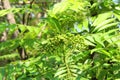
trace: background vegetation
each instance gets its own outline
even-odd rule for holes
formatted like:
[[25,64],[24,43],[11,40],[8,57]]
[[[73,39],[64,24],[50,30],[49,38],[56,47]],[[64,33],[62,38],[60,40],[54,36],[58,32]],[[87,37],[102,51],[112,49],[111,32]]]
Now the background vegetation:
[[59,0],[55,1],[51,0],[22,0],[0,0],[0,58],[0,80],[119,80],[120,78],[120,32],[119,34],[120,28],[120,0]]

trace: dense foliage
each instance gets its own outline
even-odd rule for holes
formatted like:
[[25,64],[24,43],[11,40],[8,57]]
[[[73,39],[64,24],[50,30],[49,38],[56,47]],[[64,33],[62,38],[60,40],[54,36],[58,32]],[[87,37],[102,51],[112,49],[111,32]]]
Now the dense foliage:
[[[10,0],[10,2],[13,8],[0,10],[0,37],[3,37],[3,32],[7,30],[7,40],[0,42],[0,80],[119,80],[120,78],[120,35],[119,31],[120,23],[120,4],[119,0],[65,0],[56,3],[51,1],[52,2],[39,2],[39,0],[33,0],[33,3],[28,3],[29,0],[24,0],[24,5],[18,4],[19,0],[18,1]],[[11,24],[6,21],[6,17],[10,12],[14,14],[14,17],[17,23]],[[18,49],[19,47],[25,49],[28,57],[24,60],[20,60],[20,54]],[[16,30],[19,30],[17,37],[13,38],[13,34],[14,34]],[[43,15],[40,18],[39,15]]]

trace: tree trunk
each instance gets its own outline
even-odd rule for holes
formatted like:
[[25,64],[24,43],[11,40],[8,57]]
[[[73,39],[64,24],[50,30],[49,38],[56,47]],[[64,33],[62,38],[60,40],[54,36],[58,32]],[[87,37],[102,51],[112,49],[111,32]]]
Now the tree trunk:
[[[25,49],[23,47],[22,49],[20,45],[18,48],[17,48],[21,58],[23,60],[27,59],[27,55]],[[16,24],[16,23],[13,13],[9,12],[11,13],[7,14],[7,19],[10,25],[11,24]],[[3,6],[4,9],[10,9],[11,7],[9,0],[1,0],[1,2]],[[6,32],[3,32],[3,36],[1,37],[0,41],[6,41],[7,39],[7,35],[8,31],[4,31]],[[18,36],[19,32],[17,29],[14,33],[12,38],[16,38]],[[7,28],[7,30],[8,30],[8,29]]]
[[[7,13],[7,18],[9,23],[11,24],[15,24],[16,23],[14,17],[15,16],[11,13],[9,13],[8,15]],[[6,9],[10,9],[11,8],[9,0],[2,0],[3,8]]]

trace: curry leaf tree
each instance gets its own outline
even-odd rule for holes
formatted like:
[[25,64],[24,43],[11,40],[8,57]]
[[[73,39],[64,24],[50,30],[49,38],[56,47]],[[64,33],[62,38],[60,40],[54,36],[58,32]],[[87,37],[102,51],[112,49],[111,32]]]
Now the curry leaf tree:
[[[11,0],[11,3],[17,4],[12,6],[20,8],[14,8],[6,10],[0,10],[1,17],[5,17],[3,16],[6,15],[10,12],[14,13],[15,18],[17,23],[15,24],[9,24],[3,21],[0,25],[0,34],[7,28],[9,29],[8,33],[8,37],[6,41],[0,43],[0,60],[3,61],[7,60],[11,60],[11,63],[7,64],[0,68],[0,79],[13,80],[42,80],[107,80],[116,79],[114,80],[120,79],[120,63],[119,59],[120,55],[120,46],[119,25],[120,17],[119,10],[120,6],[118,0],[65,0],[58,3],[51,2],[49,3],[45,2],[41,2],[38,4],[39,0],[34,0],[29,2],[29,0],[24,0],[23,3],[19,3],[19,0],[15,2],[15,3]],[[26,50],[28,56],[28,60],[20,60],[17,49],[20,46]],[[17,30],[21,31],[16,38],[12,39],[13,33]],[[40,8],[40,10],[35,11]],[[39,16],[44,14],[44,16]],[[45,5],[40,4],[41,3]]]

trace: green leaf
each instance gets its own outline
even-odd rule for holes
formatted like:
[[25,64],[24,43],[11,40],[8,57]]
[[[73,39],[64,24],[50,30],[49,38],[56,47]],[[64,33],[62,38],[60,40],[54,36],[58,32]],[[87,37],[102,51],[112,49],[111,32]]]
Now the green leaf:
[[48,18],[46,19],[48,22],[50,26],[51,24],[52,29],[59,33],[60,33],[61,30],[60,25],[57,19],[53,18]]
[[109,57],[111,57],[111,53],[108,52],[102,48],[96,48],[91,50],[91,55],[93,52],[97,52],[105,55]]
[[99,72],[97,78],[101,80],[105,80],[103,79],[105,78],[107,74],[107,70],[102,69],[98,68]]
[[[64,75],[68,71],[65,69],[65,70],[61,70],[61,71],[59,71],[55,74],[55,77],[62,75],[62,77],[66,76]],[[64,75],[64,76],[63,76]]]
[[104,48],[105,46],[102,39],[102,35],[100,34],[96,34],[94,35],[93,36],[93,37],[96,43],[97,45],[97,43],[103,46]]
[[5,75],[5,67],[0,67],[0,80],[2,80]]
[[114,10],[114,14],[116,18],[117,16],[117,20],[118,18],[120,22],[120,12],[119,14],[120,10]]
[[108,23],[110,23],[114,21],[115,21],[114,17],[113,19],[109,19],[104,21],[96,26],[94,30],[94,31],[99,29],[106,25],[108,25]]
[[5,31],[7,27],[6,23],[1,23],[0,26],[0,33],[4,32]]
[[98,31],[100,31],[113,26],[117,26],[119,23],[120,22],[116,22],[114,23],[108,24],[98,29]]
[[120,21],[120,15],[119,15],[115,13],[114,14]]
[[21,10],[23,9],[20,8],[10,8],[12,9],[0,10],[0,17],[7,15],[7,14],[13,12],[11,13],[16,13],[20,11]]
[[[108,18],[112,16],[112,12],[110,11],[108,12],[106,12],[98,15],[97,19],[93,22],[92,26],[98,26],[98,24],[102,23],[104,21]],[[104,16],[104,17],[103,18],[103,16]]]

